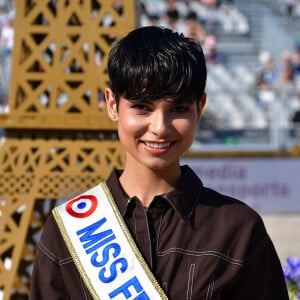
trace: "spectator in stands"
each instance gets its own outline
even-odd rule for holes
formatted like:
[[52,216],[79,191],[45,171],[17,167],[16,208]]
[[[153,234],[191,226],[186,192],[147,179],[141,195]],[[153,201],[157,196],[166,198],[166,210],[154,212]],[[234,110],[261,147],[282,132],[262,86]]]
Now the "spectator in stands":
[[164,27],[166,27],[170,29],[175,32],[182,33],[184,32],[184,24],[181,18],[180,17],[179,11],[175,8],[171,9],[168,9],[163,19],[165,20],[160,24]]
[[206,33],[204,28],[200,22],[198,21],[197,14],[193,11],[192,10],[188,12],[185,21],[185,30],[184,32],[185,36],[192,38],[198,42],[202,45],[203,45],[205,39]]
[[178,30],[179,17],[179,13],[177,9],[168,9],[166,13],[166,26],[172,30],[174,31],[178,31],[177,28]]
[[283,8],[284,14],[287,20],[289,20],[293,17],[294,13],[294,11],[296,3],[299,0],[283,0]]
[[294,77],[293,72],[292,53],[289,51],[283,51],[281,54],[281,60],[279,65],[277,78],[275,79],[274,84],[274,88],[275,90],[282,100],[287,101],[292,95],[294,91]]
[[3,68],[5,64],[4,59],[3,51],[5,46],[4,41],[1,40],[2,30],[6,24],[8,19],[9,14],[7,9],[7,5],[5,3],[1,3],[0,6],[0,105],[1,109],[0,107],[1,112],[3,110],[3,106],[6,101],[7,97],[7,81],[6,83],[4,72],[5,72]]
[[259,63],[258,67],[256,71],[256,84],[258,97],[258,101],[262,103],[266,103],[273,102],[275,99],[274,84],[277,79],[278,75],[278,70],[276,65],[270,52],[268,51],[262,51],[259,55]]
[[272,88],[273,85],[278,75],[278,71],[276,67],[272,55],[271,57],[271,53],[267,51],[264,51],[259,54],[259,64],[258,68],[256,72],[257,84],[258,88],[263,89],[267,89]]
[[212,35],[207,35],[204,42],[204,52],[207,65],[222,64],[226,64],[225,57],[218,51],[216,41],[216,37]]
[[290,51],[286,50],[281,53],[281,59],[278,70],[277,82],[293,82],[294,77],[293,68],[293,61],[292,54]]
[[210,34],[214,34],[215,32],[216,26],[218,23],[218,12],[217,1],[215,0],[199,0],[203,6],[203,16],[204,18],[206,31]]
[[159,24],[160,16],[156,13],[151,14],[147,12],[147,10],[145,4],[141,2],[139,12],[140,16],[139,20],[140,24],[138,24],[142,27],[147,26],[158,26]]
[[160,17],[165,13],[167,9],[167,5],[165,1],[163,0],[142,0],[143,5],[144,4],[146,12],[149,15],[156,15]]
[[292,118],[292,121],[295,123],[299,123],[300,125],[300,109],[298,112],[297,110]]
[[6,6],[2,4],[0,6],[0,32],[2,28],[6,23],[8,16],[7,9],[6,11]]
[[173,0],[165,0],[167,4],[167,10],[171,11],[173,10],[177,10],[181,19],[185,19],[188,11],[188,3],[183,1]]
[[5,92],[6,96],[8,93],[11,70],[11,56],[13,48],[14,40],[14,32],[13,21],[14,23],[13,15],[10,15],[8,19],[6,21],[5,25],[2,27],[0,37],[0,62],[1,72],[0,76],[1,82],[2,87]]
[[297,41],[292,55],[293,73],[294,76],[300,76],[300,40],[298,41]]
[[300,40],[298,41],[297,41],[296,45],[292,54],[293,72],[295,86],[295,90],[298,95],[300,95]]

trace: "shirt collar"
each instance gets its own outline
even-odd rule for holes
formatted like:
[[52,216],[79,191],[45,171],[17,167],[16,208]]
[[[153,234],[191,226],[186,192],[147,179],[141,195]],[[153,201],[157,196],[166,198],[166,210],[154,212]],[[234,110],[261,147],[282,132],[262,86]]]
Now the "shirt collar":
[[183,219],[186,220],[190,217],[196,205],[199,200],[199,196],[203,186],[202,182],[192,170],[189,166],[181,166],[181,176],[177,185],[174,190],[168,193],[163,195],[163,196]]
[[[170,192],[165,194],[159,195],[169,203],[181,217],[182,219],[186,220],[189,218],[193,211],[197,202],[198,202],[199,195],[203,187],[203,185],[201,181],[189,166],[181,166],[181,176],[177,185],[174,190]],[[119,178],[122,172],[121,170],[114,170],[110,175],[106,181],[112,195],[115,200],[120,211],[124,217],[129,208],[130,199],[123,189],[119,181]]]

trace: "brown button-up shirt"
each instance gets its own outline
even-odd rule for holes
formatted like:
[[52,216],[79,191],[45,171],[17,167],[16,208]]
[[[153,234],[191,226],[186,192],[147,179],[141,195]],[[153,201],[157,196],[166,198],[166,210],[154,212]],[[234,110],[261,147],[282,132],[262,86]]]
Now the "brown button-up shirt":
[[[262,221],[258,214],[242,202],[220,194],[203,186],[200,180],[189,167],[184,166],[182,170],[182,176],[177,186],[172,192],[156,196],[149,207],[145,209],[137,197],[129,198],[120,185],[118,178],[121,174],[118,170],[112,173],[106,182],[133,237],[144,258],[170,300],[288,300],[286,287],[279,259]],[[92,299],[83,282],[65,245],[54,219],[51,215],[45,226],[43,234],[37,250],[31,285],[30,300],[46,300],[70,299],[75,300]]]

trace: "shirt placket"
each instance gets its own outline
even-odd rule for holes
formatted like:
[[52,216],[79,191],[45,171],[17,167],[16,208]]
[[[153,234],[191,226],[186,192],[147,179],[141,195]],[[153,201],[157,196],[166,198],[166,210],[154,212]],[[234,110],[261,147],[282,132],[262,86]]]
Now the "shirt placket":
[[136,205],[134,211],[133,210],[134,225],[135,239],[138,246],[143,256],[150,268],[152,268],[152,250],[151,239],[148,222],[147,214],[146,210],[142,205],[140,201],[136,201]]

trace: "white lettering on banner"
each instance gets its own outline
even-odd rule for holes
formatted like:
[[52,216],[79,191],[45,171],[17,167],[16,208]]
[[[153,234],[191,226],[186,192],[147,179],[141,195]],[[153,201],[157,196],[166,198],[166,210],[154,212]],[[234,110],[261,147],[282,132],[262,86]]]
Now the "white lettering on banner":
[[240,199],[259,211],[264,212],[293,212],[300,211],[300,201],[299,197],[300,183],[300,158],[202,158],[186,158],[181,160],[181,164],[188,164],[200,178],[205,186],[212,188],[221,193]]
[[[92,266],[99,269],[98,277],[101,282],[106,283],[110,283],[116,279],[118,275],[118,272],[125,273],[128,267],[128,263],[126,257],[119,257],[121,253],[121,246],[116,241],[116,237],[112,229],[105,229],[99,232],[99,230],[106,223],[107,219],[104,217],[96,222],[77,231],[76,233],[87,255],[90,255],[90,262]],[[109,293],[110,299],[113,299],[122,293],[127,299],[144,300],[151,300],[144,290],[140,282],[136,276],[134,276]],[[129,287],[133,287],[135,294],[134,296],[129,290]]]

